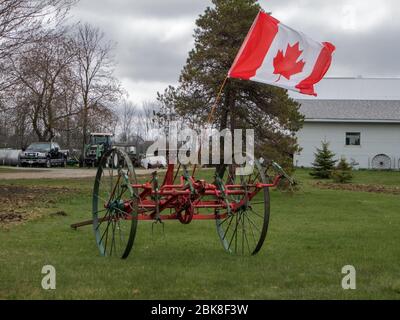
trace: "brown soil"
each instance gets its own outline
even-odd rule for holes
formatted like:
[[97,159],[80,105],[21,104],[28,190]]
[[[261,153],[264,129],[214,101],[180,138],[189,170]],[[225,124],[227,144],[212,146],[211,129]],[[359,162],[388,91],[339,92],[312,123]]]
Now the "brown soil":
[[[3,167],[4,171],[0,171],[0,180],[30,179],[65,179],[88,178],[93,178],[96,176],[97,170],[93,168],[81,168],[77,169],[61,168],[27,168],[7,167]],[[144,175],[149,174],[155,170],[148,169],[150,170],[135,168],[136,175]],[[161,169],[157,172],[164,172],[164,169]]]
[[[73,190],[66,188],[56,188],[34,187],[11,185],[0,185],[0,225],[21,222],[40,215],[41,210],[37,207],[43,208],[48,207],[55,203],[54,198],[61,194],[65,194],[69,192],[73,192]],[[66,212],[58,212],[53,215],[66,216]]]
[[389,194],[400,195],[400,187],[393,187],[378,185],[355,184],[342,184],[322,182],[320,181],[313,184],[313,185],[321,189],[342,190],[352,191],[359,192],[363,192],[380,193]]
[[95,177],[96,173],[96,169],[75,169],[53,168],[48,169],[44,168],[12,168],[12,171],[8,172],[0,172],[0,179],[3,180],[28,179],[61,179],[88,178]]
[[24,218],[22,214],[20,213],[11,212],[7,213],[1,213],[0,211],[0,224],[2,223],[19,222],[24,220]]

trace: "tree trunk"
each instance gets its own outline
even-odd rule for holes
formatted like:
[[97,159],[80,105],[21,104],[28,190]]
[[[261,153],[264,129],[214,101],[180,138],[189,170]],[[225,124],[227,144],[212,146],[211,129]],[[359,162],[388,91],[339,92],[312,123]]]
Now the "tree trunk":
[[82,167],[84,165],[85,149],[85,147],[87,143],[87,139],[88,113],[88,108],[87,103],[85,100],[84,104],[82,116],[82,138],[81,163]]
[[71,144],[71,139],[70,135],[71,137],[70,123],[70,119],[68,116],[66,119],[66,142],[67,146],[66,146],[70,153],[72,151]]
[[[220,131],[228,128],[228,117],[230,120],[229,122],[231,131],[232,135],[235,127],[234,116],[234,105],[233,94],[232,90],[227,82],[224,92],[224,101],[222,105],[223,109],[222,114],[220,120]],[[221,139],[220,148],[220,163],[217,167],[218,174],[221,176],[223,175],[225,168],[224,159],[225,139]]]

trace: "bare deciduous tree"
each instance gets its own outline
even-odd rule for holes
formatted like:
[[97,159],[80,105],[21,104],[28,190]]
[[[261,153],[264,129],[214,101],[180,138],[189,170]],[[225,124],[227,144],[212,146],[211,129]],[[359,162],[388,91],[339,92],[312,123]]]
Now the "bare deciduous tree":
[[80,110],[78,101],[77,97],[79,93],[78,89],[79,85],[75,77],[74,70],[68,67],[62,75],[60,80],[60,90],[58,98],[58,106],[64,110],[62,112],[67,116],[57,123],[57,130],[60,134],[59,142],[63,144],[67,150],[72,151],[73,147],[73,136],[80,136],[80,131],[78,127],[78,122]]
[[154,139],[154,130],[158,129],[160,128],[158,124],[155,120],[156,115],[159,110],[160,106],[158,102],[150,101],[146,101],[142,103],[141,121],[143,134],[142,132],[143,139],[148,141]]
[[130,101],[124,99],[121,101],[119,113],[120,113],[119,119],[119,123],[121,128],[120,141],[126,143],[131,141],[135,125],[135,118],[138,116],[137,107]]
[[25,45],[36,41],[41,37],[46,37],[48,32],[52,32],[51,26],[57,26],[63,21],[72,4],[77,0],[0,0],[0,91],[12,85],[12,80],[8,76],[8,64],[5,58],[17,54],[19,49]]
[[82,149],[87,142],[88,133],[95,131],[115,131],[118,120],[113,105],[121,96],[122,90],[114,74],[115,63],[112,55],[113,45],[107,41],[100,30],[87,24],[68,29],[63,23],[70,6],[78,0],[0,0],[0,112],[2,123],[0,142],[5,145],[12,140],[17,145],[24,146],[34,139],[49,141],[55,138],[63,143],[68,149],[77,148]]
[[21,94],[20,108],[24,107],[28,109],[28,114],[30,118],[33,129],[40,141],[51,141],[55,136],[58,122],[71,115],[70,113],[66,113],[59,106],[65,87],[65,79],[71,72],[69,68],[76,55],[73,44],[66,36],[54,35],[49,35],[45,38],[29,46],[29,50],[24,50],[16,59],[10,58],[12,62],[14,77],[18,81],[13,90],[18,90]]
[[53,23],[56,24],[63,20],[70,7],[77,0],[0,0],[0,59],[22,45],[32,42],[32,35],[38,31],[43,32],[42,26],[45,24],[50,25]]
[[75,38],[76,46],[78,50],[77,61],[77,65],[79,84],[81,99],[81,111],[82,141],[82,152],[88,140],[89,114],[92,108],[102,106],[103,111],[110,104],[116,102],[119,98],[121,94],[121,89],[118,82],[113,75],[115,63],[112,56],[113,45],[109,42],[105,42],[104,35],[100,30],[86,24],[78,27]]

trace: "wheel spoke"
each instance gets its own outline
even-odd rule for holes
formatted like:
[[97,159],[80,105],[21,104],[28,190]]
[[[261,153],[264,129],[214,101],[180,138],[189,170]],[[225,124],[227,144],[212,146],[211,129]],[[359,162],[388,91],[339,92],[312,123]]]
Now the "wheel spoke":
[[258,213],[253,210],[253,208],[249,207],[250,211],[251,211],[256,215],[262,219],[263,219],[265,218]]
[[103,212],[109,209],[105,208],[104,209],[96,211],[97,212],[93,212],[95,213],[93,214],[97,216],[99,212],[100,213]]
[[[262,245],[265,239],[268,225],[266,222],[269,217],[269,206],[264,205],[267,200],[267,196],[268,188],[262,189],[256,188],[253,184],[260,183],[267,183],[262,168],[257,160],[253,160],[255,164],[253,173],[247,176],[233,174],[235,165],[226,166],[225,170],[216,172],[224,172],[220,177],[226,184],[218,185],[220,191],[229,190],[241,190],[240,194],[230,194],[226,196],[226,201],[228,206],[240,204],[237,211],[233,214],[236,217],[228,216],[217,224],[218,233],[226,250],[230,252],[243,255],[246,254],[254,254],[258,252]],[[233,185],[239,186],[234,188],[228,189],[226,185]]]
[[118,224],[118,228],[117,226],[119,233],[120,244],[121,248],[123,245],[123,241],[124,243],[123,239],[124,237],[122,231],[120,220],[117,220]]
[[107,215],[108,217],[110,212],[107,208],[107,211],[105,215],[104,215],[102,219],[101,217],[101,221],[98,221],[98,226],[97,224],[96,230],[98,230],[102,223],[107,220],[107,221],[110,219],[106,219]]
[[244,236],[245,228],[244,230],[245,226],[244,221],[243,219],[242,226],[242,255],[244,255]]
[[[106,188],[106,182],[107,178],[106,178],[104,169],[101,167],[99,167],[99,170],[101,170],[101,173],[100,180],[97,180],[97,182],[100,186],[101,182],[101,179],[105,180],[104,185]],[[109,200],[111,195],[110,192],[106,190],[108,189],[104,190],[107,194],[107,198],[109,198]]]
[[250,204],[251,206],[256,205],[263,204],[266,202],[262,201],[258,201],[260,202],[250,202]]
[[249,215],[246,215],[246,216],[251,224],[255,227],[256,230],[257,228],[257,231],[261,232],[261,229],[254,223],[252,219],[250,219]]
[[108,232],[111,220],[110,218],[107,224],[106,230],[104,232],[102,237],[100,241],[101,244],[102,242],[102,240],[105,234],[106,234],[105,242],[104,251],[105,255],[107,252],[107,248],[108,236]]
[[[260,172],[257,172],[257,176],[251,181],[252,182],[247,184],[254,184],[254,183],[260,176]],[[251,176],[252,175],[249,175],[249,180]]]
[[[235,217],[236,215],[236,222],[235,229],[232,235],[232,237],[229,244],[228,249],[229,250],[231,246],[233,239],[235,236],[236,234],[236,240],[237,240],[237,236],[238,222],[238,216],[236,213]],[[235,240],[235,242],[237,246],[237,241],[236,242]],[[235,248],[235,254],[236,252],[236,247]]]
[[251,251],[247,237],[247,235],[245,225],[245,219],[243,219],[243,224],[244,228],[243,226],[245,241],[246,239],[247,247],[250,254],[251,252]]
[[255,235],[253,231],[253,228],[251,226],[251,222],[248,216],[245,214],[244,217],[247,218],[247,219],[249,223],[248,225],[250,229],[254,242],[257,242]]
[[227,221],[228,221],[231,216],[232,215],[228,215],[223,221],[219,223],[219,226],[221,226]]
[[116,224],[114,220],[114,218],[110,221],[112,221],[112,240],[111,247],[110,256],[112,256],[113,246],[116,250],[115,245],[115,228]]
[[108,205],[111,201],[109,200],[107,200],[101,197],[97,194],[97,195],[94,196],[98,199],[96,200],[101,200],[102,201]]
[[234,216],[233,214],[231,217],[231,218],[230,222],[222,238],[222,240],[224,240],[227,234],[227,232],[228,232],[233,220]]

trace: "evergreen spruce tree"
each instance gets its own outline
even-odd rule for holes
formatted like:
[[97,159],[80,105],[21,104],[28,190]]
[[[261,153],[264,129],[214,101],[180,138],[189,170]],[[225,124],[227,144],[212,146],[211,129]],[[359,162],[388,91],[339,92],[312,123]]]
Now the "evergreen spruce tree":
[[[172,105],[177,115],[193,126],[205,124],[220,87],[230,68],[256,16],[261,8],[256,0],[212,0],[212,5],[197,19],[194,34],[195,44],[181,73],[177,87],[168,87],[162,94],[158,94],[158,99],[161,103],[161,111],[157,114],[161,124],[168,118]],[[218,130],[239,128],[255,130],[256,155],[266,157],[279,162],[286,168],[290,168],[293,164],[292,155],[299,151],[299,147],[297,143],[296,132],[302,127],[303,116],[298,112],[300,105],[288,96],[286,90],[272,86],[249,81],[243,81],[235,79],[228,79],[221,99],[215,113],[214,122]]]
[[352,170],[352,168],[348,163],[345,158],[341,158],[341,159],[334,171],[333,170],[332,176],[333,180],[338,183],[346,183],[351,181],[353,177]]
[[327,179],[331,178],[335,165],[335,163],[338,161],[333,159],[335,154],[329,150],[329,142],[322,142],[322,149],[317,148],[317,152],[315,154],[315,159],[312,165],[312,172],[309,174],[315,178],[323,179]]

